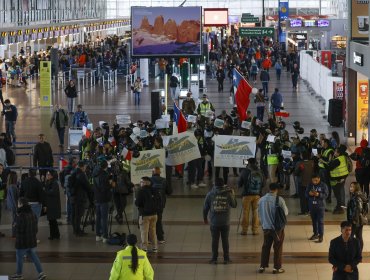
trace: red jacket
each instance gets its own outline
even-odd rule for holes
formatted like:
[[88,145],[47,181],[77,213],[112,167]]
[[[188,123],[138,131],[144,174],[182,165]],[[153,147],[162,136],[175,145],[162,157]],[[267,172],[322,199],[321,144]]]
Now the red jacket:
[[[359,156],[362,156],[363,150],[364,148],[368,147],[368,141],[366,139],[362,139],[360,143],[360,147],[357,147],[354,152],[355,153]],[[360,161],[361,160],[357,160],[356,163],[356,169],[358,169],[362,168]]]

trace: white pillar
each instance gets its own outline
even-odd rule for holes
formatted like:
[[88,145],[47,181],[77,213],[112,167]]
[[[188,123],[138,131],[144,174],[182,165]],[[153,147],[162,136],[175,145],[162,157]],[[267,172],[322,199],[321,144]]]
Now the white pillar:
[[140,77],[142,81],[144,86],[148,86],[149,82],[149,59],[140,59]]

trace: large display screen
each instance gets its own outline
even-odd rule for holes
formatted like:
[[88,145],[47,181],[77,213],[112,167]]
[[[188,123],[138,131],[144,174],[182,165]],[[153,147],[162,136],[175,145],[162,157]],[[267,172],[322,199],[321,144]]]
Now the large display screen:
[[132,46],[132,56],[143,57],[183,56],[187,57],[192,56],[201,56],[201,32],[202,24],[201,19],[202,11],[201,7],[131,7],[132,31],[132,38],[131,42]]
[[302,20],[300,19],[291,19],[290,22],[290,27],[302,27]]
[[324,19],[319,19],[321,20],[317,20],[317,23],[318,27],[329,27],[330,23],[330,20]]
[[224,26],[228,25],[228,10],[227,8],[223,8],[217,9],[216,8],[212,9],[205,8],[204,11],[204,26]]

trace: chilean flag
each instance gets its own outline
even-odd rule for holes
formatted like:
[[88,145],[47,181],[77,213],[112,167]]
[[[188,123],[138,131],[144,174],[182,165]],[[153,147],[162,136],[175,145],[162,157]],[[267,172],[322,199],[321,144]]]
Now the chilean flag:
[[250,95],[252,91],[252,87],[242,75],[234,68],[233,71],[233,84],[235,96],[235,103],[236,103],[240,121],[242,121],[246,120],[246,112],[249,106],[250,102]]
[[185,132],[187,129],[187,122],[183,114],[179,108],[178,107],[176,103],[174,103],[174,121],[176,124],[178,129],[178,133]]

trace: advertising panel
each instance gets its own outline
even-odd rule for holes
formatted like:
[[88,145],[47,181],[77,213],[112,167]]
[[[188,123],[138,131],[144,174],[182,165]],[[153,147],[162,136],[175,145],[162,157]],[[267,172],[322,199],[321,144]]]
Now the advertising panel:
[[369,16],[368,11],[369,7],[369,0],[352,0],[351,3],[352,3],[351,10],[352,10],[351,21],[352,29],[351,27],[352,33],[352,38],[368,38],[369,34]]
[[332,52],[330,51],[321,51],[321,64],[325,66],[330,69],[331,69],[332,64],[331,57]]
[[228,10],[227,8],[213,9],[209,8],[205,8],[204,11],[204,26],[223,26],[228,25]]
[[50,107],[51,105],[51,61],[41,61],[40,64],[40,106],[43,107]]
[[356,142],[360,142],[363,139],[367,139],[368,137],[368,80],[358,80],[357,83],[357,133]]
[[215,137],[214,166],[227,167],[236,167],[241,168],[245,167],[244,160],[255,156],[256,148],[256,137],[239,136],[227,135],[217,135]]
[[165,56],[178,56],[182,57],[197,56],[201,56],[201,36],[202,24],[201,19],[202,11],[202,7],[131,7],[132,31],[132,37],[131,44],[132,56],[140,57]]

